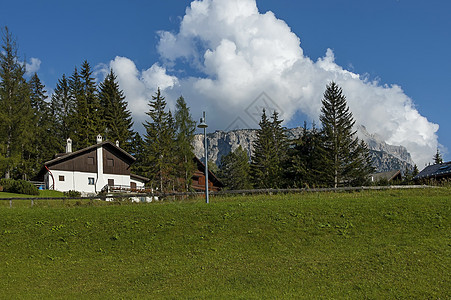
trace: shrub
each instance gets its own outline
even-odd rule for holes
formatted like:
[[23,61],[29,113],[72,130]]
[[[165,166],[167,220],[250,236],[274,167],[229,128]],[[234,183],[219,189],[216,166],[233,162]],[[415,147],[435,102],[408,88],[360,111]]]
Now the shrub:
[[1,179],[0,181],[0,185],[3,186],[3,191],[7,192],[20,194],[35,195],[39,195],[39,192],[37,188],[31,183],[27,181],[23,180],[5,179]]
[[70,198],[74,198],[82,196],[81,195],[81,193],[77,191],[73,190],[68,190],[70,191],[64,192],[64,195]]

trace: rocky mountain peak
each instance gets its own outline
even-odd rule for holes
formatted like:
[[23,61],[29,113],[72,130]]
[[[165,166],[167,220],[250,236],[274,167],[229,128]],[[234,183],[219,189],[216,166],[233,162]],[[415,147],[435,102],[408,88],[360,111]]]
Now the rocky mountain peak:
[[[377,135],[368,133],[365,127],[361,125],[357,127],[357,133],[358,137],[366,142],[372,155],[373,166],[375,167],[377,172],[381,172],[393,170],[399,170],[403,171],[407,168],[411,169],[414,164],[410,155],[404,147],[400,146],[389,145]],[[213,162],[219,165],[221,157],[233,151],[240,146],[247,151],[250,158],[254,150],[253,144],[257,136],[257,129],[240,129],[227,132],[223,131],[217,131],[207,134],[208,144],[208,160]],[[204,159],[204,138],[203,134],[196,134],[194,141],[194,153],[199,159]],[[301,127],[288,129],[287,134],[290,139],[296,139],[301,136],[303,128]]]

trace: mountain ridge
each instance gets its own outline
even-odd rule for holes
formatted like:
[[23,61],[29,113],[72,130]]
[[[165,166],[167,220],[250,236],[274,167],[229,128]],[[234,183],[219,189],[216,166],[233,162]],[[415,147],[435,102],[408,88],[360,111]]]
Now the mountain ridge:
[[[357,136],[366,142],[370,150],[373,165],[377,172],[382,172],[394,170],[400,170],[403,172],[407,169],[412,169],[414,164],[409,153],[405,147],[391,145],[382,140],[379,136],[369,133],[364,126],[359,125],[357,128]],[[208,160],[213,162],[217,165],[219,165],[221,157],[241,146],[248,153],[249,157],[253,154],[253,144],[257,137],[257,129],[238,129],[226,132],[218,130],[212,133],[207,133],[208,145]],[[202,160],[204,159],[204,138],[203,134],[196,134],[193,143],[195,155]],[[289,139],[297,139],[302,135],[303,127],[287,128],[287,135]]]

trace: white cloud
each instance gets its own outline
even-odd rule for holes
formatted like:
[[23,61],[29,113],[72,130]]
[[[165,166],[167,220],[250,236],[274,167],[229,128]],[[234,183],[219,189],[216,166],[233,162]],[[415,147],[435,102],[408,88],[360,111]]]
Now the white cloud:
[[[108,64],[109,66],[104,65],[104,69],[108,70],[111,68],[116,75],[120,87],[125,93],[128,104],[128,108],[132,113],[136,129],[142,132],[142,124],[146,119],[146,115],[145,113],[149,111],[148,103],[152,96],[156,92],[158,87],[163,90],[166,89],[171,88],[177,85],[177,78],[173,76],[167,75],[165,69],[156,64],[152,65],[149,69],[141,71],[138,70],[134,62],[127,58],[118,56]],[[169,99],[169,107],[175,105]],[[104,73],[103,71],[99,71],[99,73]]]
[[[158,48],[164,66],[156,64],[141,73],[129,59],[117,57],[111,64],[126,94],[135,117],[142,121],[148,100],[158,86],[162,87],[170,105],[182,93],[191,107],[193,116],[200,116],[201,110],[207,110],[210,129],[224,129],[238,118],[251,127],[257,127],[256,123],[246,111],[249,107],[262,105],[256,97],[265,92],[282,110],[285,121],[290,120],[298,109],[316,121],[320,113],[322,95],[327,84],[333,80],[342,87],[356,121],[391,144],[405,146],[419,166],[429,161],[436,150],[438,125],[431,123],[417,111],[411,99],[396,85],[382,85],[336,65],[333,50],[327,49],[326,55],[315,62],[303,54],[299,39],[284,21],[276,18],[272,12],[259,13],[255,0],[205,0],[192,2],[181,22],[179,31],[175,33],[160,31]],[[179,78],[169,75],[165,66],[177,71],[180,61],[189,63],[203,76]]]
[[31,61],[30,63],[26,63],[26,75],[30,76],[31,75],[32,75],[40,69],[41,61],[40,59],[36,58],[31,58],[30,61]]

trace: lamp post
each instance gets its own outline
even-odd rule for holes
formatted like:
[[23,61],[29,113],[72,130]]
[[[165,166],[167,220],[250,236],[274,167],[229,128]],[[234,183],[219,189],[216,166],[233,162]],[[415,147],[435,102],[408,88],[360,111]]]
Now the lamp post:
[[209,203],[208,184],[208,161],[207,144],[207,140],[206,129],[208,126],[206,123],[206,115],[204,110],[203,115],[203,116],[200,120],[200,124],[196,127],[201,128],[203,128],[204,132],[204,139],[205,159],[205,195],[207,205]]

